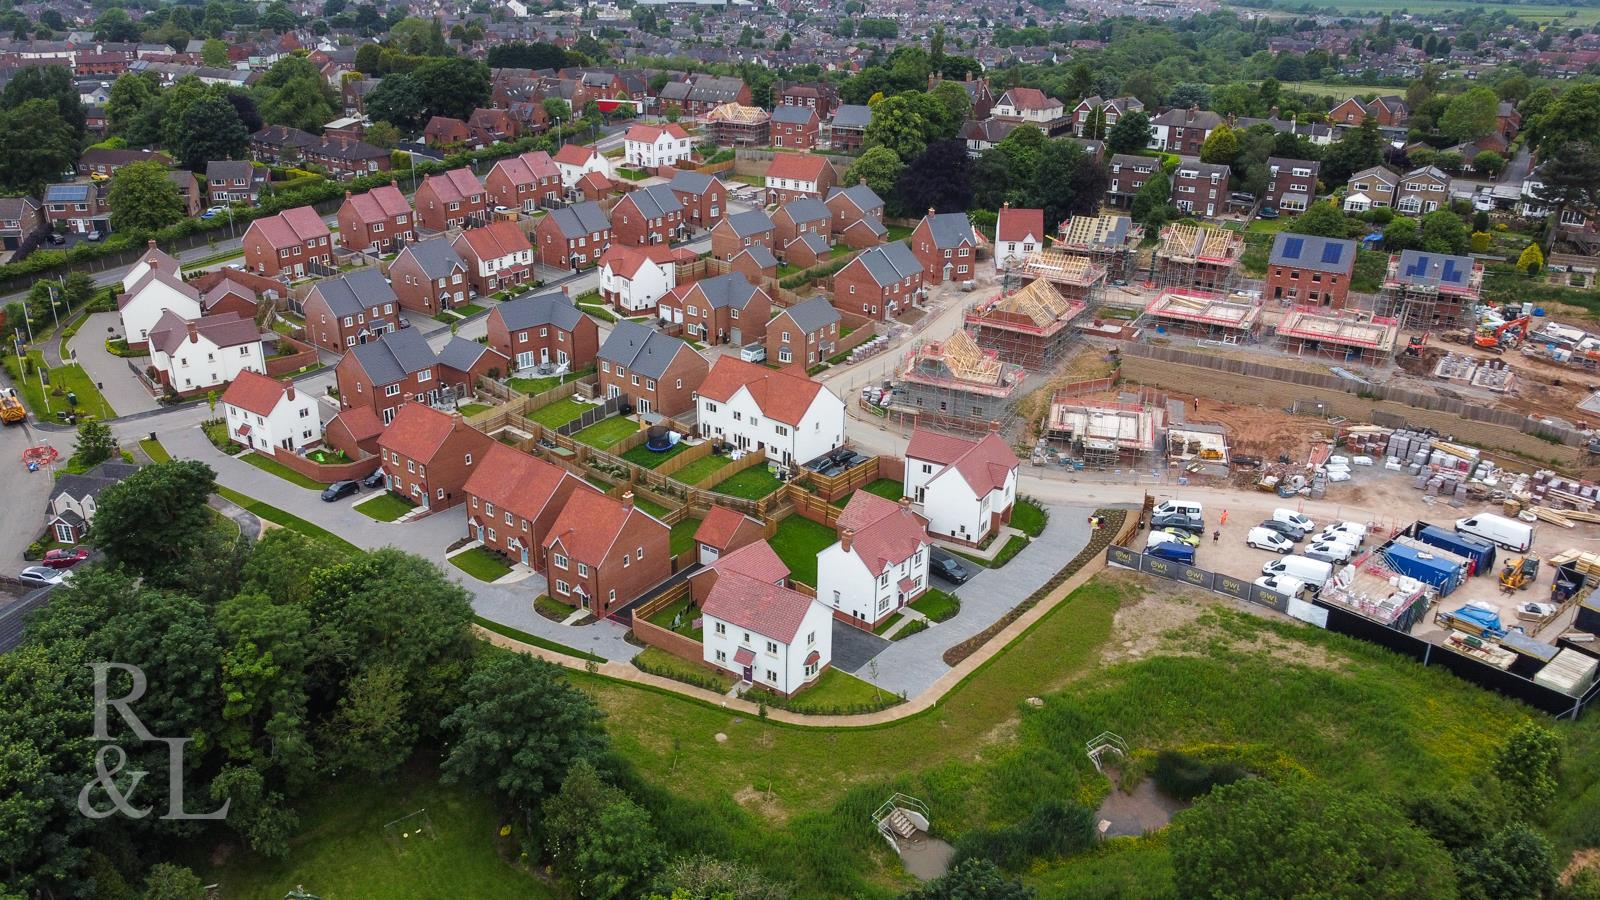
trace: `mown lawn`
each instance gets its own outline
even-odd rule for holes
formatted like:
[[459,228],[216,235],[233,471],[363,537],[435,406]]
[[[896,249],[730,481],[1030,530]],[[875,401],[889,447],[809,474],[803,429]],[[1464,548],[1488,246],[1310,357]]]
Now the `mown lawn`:
[[700,519],[691,518],[687,516],[671,527],[670,538],[670,552],[675,556],[688,551],[694,546],[694,536],[701,522]]
[[147,438],[139,441],[139,445],[150,458],[155,463],[170,461],[170,455],[158,439]]
[[838,539],[834,529],[797,515],[792,515],[781,521],[769,544],[791,571],[791,579],[815,587],[817,578],[817,553],[834,543]]
[[462,571],[481,581],[492,582],[510,573],[511,569],[501,558],[481,547],[475,547],[450,557],[449,562]]
[[623,459],[645,468],[654,469],[666,461],[689,449],[689,444],[681,440],[669,449],[661,452],[652,451],[642,444],[621,455]]
[[712,454],[687,465],[670,476],[675,480],[691,486],[696,485],[712,476],[730,463],[726,456]]
[[700,685],[705,679],[711,679],[718,683],[720,690],[726,691],[732,687],[736,679],[730,674],[699,665],[655,647],[647,647],[636,656],[635,661],[652,671],[665,670],[668,674],[664,677],[677,677],[690,683]]
[[78,411],[104,419],[115,418],[116,412],[104,398],[80,364],[71,363],[46,370],[49,383],[47,387],[41,385],[39,371],[44,365],[42,351],[32,350],[26,354],[32,362],[31,372],[24,375],[17,356],[4,357],[4,365],[24,404],[37,420],[55,422],[55,413],[69,409],[66,393],[76,394]]
[[1011,525],[1031,537],[1038,537],[1043,531],[1047,523],[1047,516],[1042,508],[1031,502],[1019,499],[1015,504],[1012,512]]
[[354,506],[354,510],[380,522],[394,522],[416,508],[415,504],[388,491],[386,491]]
[[569,398],[563,398],[531,412],[527,417],[549,428],[556,428],[578,418],[591,408],[591,405],[580,403]]
[[486,411],[492,408],[490,405],[482,403],[470,403],[459,406],[458,411],[465,417],[470,417]]
[[592,365],[583,369],[560,376],[530,377],[517,377],[508,379],[507,384],[511,390],[530,396],[538,394],[565,383],[593,374],[595,370]]
[[[894,479],[879,478],[858,489],[897,502],[903,497],[903,482]],[[853,493],[839,498],[833,501],[833,505],[841,508],[847,505]]]
[[813,708],[824,709],[849,707],[880,702],[887,697],[888,693],[857,677],[838,669],[830,669],[819,677],[816,683],[797,694],[791,708],[800,711]]
[[315,524],[258,500],[225,487],[217,486],[215,493],[252,513],[262,520],[300,533],[312,539],[326,543],[342,553],[356,554],[364,552],[361,548]]
[[276,460],[259,452],[238,455],[237,459],[292,483],[300,487],[321,492],[328,484],[319,482],[283,465]]
[[596,423],[575,433],[572,439],[604,451],[639,430],[639,424],[631,418],[616,416]]
[[938,589],[929,589],[920,597],[908,605],[934,622],[944,622],[958,614],[961,607],[959,599],[953,595]]
[[758,500],[767,496],[780,488],[782,483],[770,470],[767,465],[757,465],[741,471],[715,485],[711,490],[715,492],[751,500]]
[[[651,624],[690,637],[697,641],[703,641],[703,629],[694,626],[694,621],[699,615],[699,611],[689,612],[691,598],[686,597],[657,611],[645,619]],[[674,620],[682,616],[677,629],[673,627]]]

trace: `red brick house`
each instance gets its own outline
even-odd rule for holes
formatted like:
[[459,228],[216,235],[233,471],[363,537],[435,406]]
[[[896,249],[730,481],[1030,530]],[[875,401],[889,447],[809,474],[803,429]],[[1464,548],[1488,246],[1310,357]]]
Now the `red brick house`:
[[500,220],[484,226],[466,229],[453,240],[452,246],[467,266],[468,280],[480,295],[487,295],[504,288],[525,283],[532,278],[533,248],[516,221]]
[[389,274],[391,286],[401,306],[432,317],[443,310],[465,304],[468,300],[467,265],[456,251],[447,237],[438,237],[405,245],[391,264]]
[[331,231],[312,207],[304,206],[283,211],[273,216],[257,219],[250,224],[243,237],[244,259],[250,271],[270,277],[289,276],[296,279],[332,268]]
[[711,249],[714,257],[723,260],[730,260],[744,250],[754,246],[762,246],[772,251],[776,237],[774,224],[763,210],[756,209],[725,216],[711,231]]
[[710,229],[720,222],[726,212],[727,188],[715,175],[686,171],[680,171],[674,175],[669,187],[685,210],[685,223],[693,228]]
[[543,151],[532,151],[498,161],[485,178],[485,188],[494,206],[525,212],[533,212],[541,204],[559,200],[562,194],[561,174],[549,154]]
[[1331,110],[1328,116],[1329,123],[1340,129],[1359,127],[1368,117],[1375,118],[1379,127],[1399,127],[1404,125],[1409,118],[1409,108],[1404,99],[1394,94],[1365,101],[1352,97],[1343,101]]
[[617,243],[633,246],[664,244],[683,240],[686,236],[683,208],[673,191],[667,185],[658,184],[628,192],[611,210],[611,221],[614,239]]
[[490,442],[480,465],[475,466],[462,487],[467,496],[467,536],[480,542],[488,549],[540,572],[546,571],[545,541],[561,511],[575,492],[597,492],[586,482],[562,468],[497,442]]
[[805,233],[817,233],[827,239],[831,234],[832,213],[823,202],[814,198],[806,197],[790,201],[778,209],[772,216],[774,231],[774,247],[784,251],[796,238]]
[[463,381],[468,373],[444,371],[441,361],[417,329],[407,329],[387,334],[378,339],[357,346],[343,356],[335,369],[341,409],[368,408],[384,425],[393,421],[400,407],[410,402],[431,403],[441,401],[444,387]]
[[516,139],[518,132],[518,123],[508,110],[495,108],[476,108],[466,122],[474,140],[484,146]]
[[798,197],[809,196],[821,200],[836,183],[833,167],[826,157],[804,153],[777,153],[764,176],[768,203],[784,204]]
[[338,180],[350,180],[360,176],[389,171],[393,163],[390,151],[374,146],[363,141],[337,137],[325,137],[302,148],[300,152],[306,162],[321,166]]
[[365,406],[344,409],[333,417],[324,428],[324,443],[343,452],[353,460],[365,454],[376,455],[378,451],[377,442],[383,431],[383,424],[372,410]]
[[807,107],[791,106],[778,106],[772,110],[770,122],[770,132],[773,146],[787,149],[812,150],[816,145],[820,129],[820,118],[815,110]]
[[600,257],[610,245],[613,237],[611,222],[604,210],[595,202],[586,202],[552,210],[537,223],[534,234],[539,261],[552,268],[577,270],[598,264]]
[[437,149],[466,147],[472,140],[473,134],[466,122],[454,118],[436,115],[431,118],[424,127],[423,134],[424,143],[428,146]]
[[638,412],[674,416],[694,408],[694,397],[709,369],[706,360],[684,341],[667,335],[640,323],[623,320],[616,324],[598,352],[600,387],[605,397],[625,396]]
[[409,243],[414,240],[411,205],[397,186],[390,184],[380,186],[361,194],[353,195],[347,192],[337,214],[340,245],[347,250],[380,254],[389,253],[396,249],[397,243]]
[[834,287],[831,301],[837,309],[858,314],[881,321],[909,308],[924,285],[923,265],[905,244],[897,241],[868,249],[853,259],[834,276]]
[[887,230],[882,221],[885,202],[863,183],[848,187],[830,189],[825,203],[832,215],[832,235],[835,241],[844,243],[852,249],[861,250],[883,243],[887,235]]
[[1329,307],[1340,310],[1345,306],[1357,253],[1357,244],[1351,240],[1278,232],[1269,255],[1264,292],[1269,299],[1299,305]]
[[384,277],[375,267],[363,267],[345,275],[316,282],[303,301],[306,339],[319,347],[338,354],[398,328],[399,305],[397,297]]
[[682,325],[686,335],[712,345],[729,344],[740,346],[751,341],[764,340],[771,304],[769,296],[741,273],[735,272],[675,288],[658,302],[658,316],[664,321]]
[[670,528],[633,505],[631,491],[618,500],[593,491],[573,491],[553,523],[543,544],[551,597],[604,618],[671,576]]
[[570,371],[577,371],[594,366],[599,347],[598,326],[592,318],[583,314],[565,293],[552,291],[544,294],[519,297],[497,305],[488,315],[486,325],[488,345],[508,358],[512,373],[547,365],[567,365]]
[[936,214],[931,208],[912,233],[909,242],[913,253],[923,267],[925,281],[930,284],[940,284],[947,280],[961,282],[974,280],[977,249],[983,243],[972,227],[965,213]]
[[767,362],[793,374],[805,374],[808,369],[827,360],[836,353],[841,317],[838,310],[825,298],[817,296],[781,310],[766,325]]
[[379,454],[390,491],[419,505],[435,509],[444,509],[465,501],[464,485],[494,441],[487,435],[467,425],[460,414],[441,411],[422,403],[412,402],[403,405],[378,440]]
[[269,183],[270,169],[264,166],[257,166],[248,161],[219,160],[207,162],[206,183],[208,202],[214,205],[232,204],[237,206],[252,207],[259,201],[260,193]]
[[713,505],[701,522],[694,535],[697,555],[695,560],[706,567],[717,561],[720,557],[750,544],[765,540],[764,526],[760,521],[726,507]]
[[736,273],[753,282],[758,282],[765,278],[775,278],[779,265],[777,257],[766,246],[756,245],[738,252],[729,262],[730,273]]
[[422,226],[434,231],[442,231],[452,228],[463,228],[482,223],[487,217],[487,194],[470,168],[460,168],[426,177],[415,193],[414,202],[417,218]]

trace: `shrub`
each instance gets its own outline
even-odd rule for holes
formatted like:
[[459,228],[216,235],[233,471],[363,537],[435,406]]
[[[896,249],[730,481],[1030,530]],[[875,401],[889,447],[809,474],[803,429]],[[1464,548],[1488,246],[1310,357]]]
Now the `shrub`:
[[953,865],[972,859],[985,859],[1004,869],[1017,870],[1033,860],[1058,857],[1088,849],[1095,842],[1095,811],[1082,804],[1050,798],[1035,806],[1026,818],[1012,825],[991,829],[977,829],[965,833],[956,841]]
[[1211,763],[1179,751],[1163,750],[1157,755],[1153,775],[1157,787],[1164,793],[1177,800],[1188,801],[1209,793],[1214,787],[1235,782],[1247,776],[1247,771],[1232,762]]

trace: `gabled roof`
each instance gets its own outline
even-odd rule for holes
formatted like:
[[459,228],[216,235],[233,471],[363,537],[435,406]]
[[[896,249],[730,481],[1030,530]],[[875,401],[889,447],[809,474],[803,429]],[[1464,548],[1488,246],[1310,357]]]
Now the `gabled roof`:
[[517,156],[500,160],[495,166],[511,179],[514,184],[534,184],[539,181],[560,178],[560,171],[549,154],[544,151],[530,151]]
[[49,497],[51,501],[64,495],[80,501],[89,497],[96,497],[105,488],[117,483],[137,471],[138,467],[118,461],[106,461],[82,474],[66,473],[56,480]]
[[401,405],[394,418],[379,438],[379,446],[413,460],[432,460],[445,444],[461,421],[456,415],[435,409],[425,403],[409,402]]
[[719,356],[697,392],[699,396],[719,402],[727,403],[742,389],[746,390],[765,417],[797,428],[823,389],[821,384],[807,377],[792,374],[728,356]]
[[1335,274],[1348,274],[1352,271],[1356,255],[1356,243],[1351,240],[1278,232],[1269,256],[1269,265],[1279,265]]
[[166,262],[157,259],[146,270],[119,299],[119,308],[124,307],[142,294],[147,287],[154,283],[159,283],[184,296],[199,303],[200,293],[197,288],[184,281],[175,274],[175,263],[173,269],[168,269]]
[[1430,165],[1411,170],[1406,173],[1404,179],[1413,179],[1421,177],[1427,177],[1446,184],[1450,184],[1450,177],[1436,166]]
[[923,221],[928,224],[930,234],[937,249],[952,249],[964,243],[975,245],[979,242],[966,213],[929,214]]
[[730,260],[731,262],[745,256],[753,260],[758,269],[776,268],[779,264],[778,260],[769,248],[764,245],[758,244],[743,249]]
[[806,125],[817,121],[816,112],[813,108],[805,106],[799,106],[779,105],[771,111],[771,122],[795,125]]
[[865,129],[871,122],[871,108],[864,105],[853,105],[847,104],[836,107],[833,111],[831,120],[834,128]]
[[465,492],[529,520],[535,519],[543,512],[567,479],[574,481],[574,491],[594,491],[589,485],[562,468],[500,443],[494,441],[485,452],[481,463],[475,467],[464,483]]
[[570,238],[609,230],[611,226],[606,212],[593,200],[549,211],[548,219],[559,231],[563,236]]
[[853,531],[850,552],[859,557],[874,577],[880,575],[890,566],[897,564],[913,555],[921,545],[928,543],[925,522],[906,505],[902,505],[865,491],[856,491],[840,515],[837,523],[839,532]]
[[437,358],[440,365],[464,373],[471,372],[486,354],[492,354],[502,361],[508,361],[504,354],[477,341],[454,335],[438,353]]
[[377,340],[355,345],[348,353],[362,369],[374,386],[390,384],[403,380],[407,375],[435,365],[438,360],[431,348],[417,329],[403,329],[384,334]]
[[299,245],[312,239],[331,235],[329,229],[315,210],[307,205],[283,211],[273,216],[257,219],[250,225],[251,230],[259,228],[266,241],[275,249],[283,249]]
[[930,479],[930,483],[953,471],[965,480],[975,495],[981,497],[995,490],[1003,489],[1009,474],[1019,467],[1020,463],[1012,449],[993,431],[977,441],[933,432],[918,428],[914,431],[906,452],[906,458],[930,461],[946,467]]
[[735,572],[730,572],[719,576],[702,605],[702,613],[782,644],[792,644],[815,599],[786,588]]
[[232,279],[224,278],[215,284],[201,296],[200,301],[203,310],[209,310],[224,299],[230,296],[238,296],[254,303],[258,297],[253,289]]
[[527,237],[513,220],[499,220],[484,226],[464,230],[457,237],[453,245],[460,254],[462,246],[480,260],[498,259],[521,252],[531,252],[532,246]]
[[472,195],[481,195],[484,189],[471,169],[464,167],[428,176],[424,180],[423,187],[430,186],[434,194],[442,202],[466,202]]
[[260,332],[253,319],[241,317],[234,313],[203,317],[196,320],[187,320],[171,309],[165,311],[148,333],[148,340],[151,347],[169,355],[173,354],[191,336],[203,338],[220,348],[238,346],[260,341]]
[[1362,170],[1350,176],[1349,183],[1369,178],[1383,178],[1387,183],[1396,184],[1400,180],[1400,176],[1386,166],[1376,165]]
[[1009,242],[1024,241],[1031,238],[1042,243],[1044,237],[1044,218],[1042,209],[1032,209],[1014,208],[1009,206],[1001,209],[998,214],[996,228],[996,240]]
[[870,248],[859,255],[850,265],[861,264],[879,286],[888,286],[904,279],[925,272],[922,265],[902,240]]
[[335,424],[341,424],[349,433],[352,440],[359,444],[380,435],[384,427],[377,414],[370,406],[354,406],[337,413],[325,428],[325,432],[333,431]]
[[864,184],[857,184],[845,188],[833,187],[828,191],[827,200],[831,202],[836,197],[841,197],[863,213],[876,209],[881,210],[885,203],[871,188]]
[[999,100],[996,105],[1004,105],[1019,109],[1040,110],[1063,106],[1062,102],[1046,95],[1036,88],[1014,87],[1004,93]]
[[788,578],[790,569],[769,545],[763,538],[723,554],[707,568],[717,572],[719,577],[726,574],[738,574],[770,584],[776,584]]
[[1435,287],[1443,286],[1460,287],[1468,284],[1474,272],[1475,261],[1468,257],[1406,249],[1400,254],[1399,265],[1395,275],[1397,281],[1415,285]]
[[694,353],[684,341],[661,333],[643,324],[624,320],[616,323],[598,353],[599,359],[623,366],[646,377],[661,378],[679,353]]
[[719,180],[712,175],[684,170],[676,172],[669,186],[671,190],[698,196],[703,194],[712,187],[713,183]]
[[411,211],[410,203],[397,186],[389,183],[360,194],[353,194],[346,199],[361,222],[366,223],[383,222],[400,215],[409,215]]
[[1267,159],[1267,163],[1269,175],[1274,167],[1282,171],[1292,170],[1296,168],[1308,169],[1314,178],[1320,171],[1320,163],[1316,161],[1277,157],[1273,156]]
[[632,279],[646,262],[651,262],[664,268],[677,262],[678,251],[665,244],[639,246],[614,244],[605,251],[598,264],[603,268],[609,267],[615,275],[623,278]]
[[415,260],[419,268],[426,277],[433,279],[450,276],[456,269],[465,269],[465,264],[454,248],[449,238],[442,236],[406,245],[401,251],[401,256],[409,256]]
[[684,294],[695,290],[704,296],[708,304],[714,309],[727,308],[744,309],[760,290],[741,273],[731,272],[727,274],[699,281],[675,290]]
[[[637,516],[656,522],[636,507],[626,506],[620,501],[595,491],[576,491],[569,498],[554,522],[544,542],[546,549],[559,541],[570,558],[596,566],[601,564],[631,518]],[[663,530],[668,526],[657,523]]]
[[597,151],[592,147],[569,143],[561,147],[553,159],[556,164],[577,167],[582,167],[597,155]]
[[825,168],[830,165],[826,158],[806,153],[787,153],[781,152],[776,154],[767,171],[765,177],[769,179],[788,179],[802,181],[815,181],[819,180]]
[[230,182],[241,180],[248,184],[257,178],[256,171],[257,167],[247,160],[212,160],[207,163],[205,176],[208,181],[219,180]]
[[713,505],[698,527],[694,535],[695,542],[705,544],[721,551],[726,551],[739,528],[747,522],[757,529],[764,527],[760,522],[730,508],[718,505]]
[[[829,241],[821,233],[814,231],[809,231],[799,234],[789,245],[802,244],[811,250],[813,254],[820,256],[829,252],[831,248]],[[763,246],[749,249],[765,249]]]
[[624,141],[637,141],[653,144],[661,137],[665,135],[673,139],[682,140],[690,138],[688,133],[680,126],[675,123],[669,123],[663,126],[636,124],[629,127],[624,135]]
[[621,202],[631,202],[639,210],[640,214],[650,219],[665,218],[672,214],[682,212],[683,206],[667,184],[655,184],[629,192]]
[[823,202],[813,197],[797,197],[784,205],[777,211],[781,214],[786,214],[793,223],[799,224],[817,221],[828,221],[832,214]]
[[250,370],[244,370],[231,382],[221,397],[222,403],[262,416],[268,416],[288,392],[290,385]]
[[823,296],[819,295],[789,307],[785,311],[801,331],[808,333],[816,332],[840,320],[839,311]]
[[747,237],[772,231],[774,225],[764,210],[754,209],[725,216],[723,220],[736,236]]
[[584,315],[569,297],[558,291],[539,294],[527,294],[504,302],[498,305],[493,315],[498,315],[509,331],[517,331],[531,327],[552,326],[570,332],[576,329],[584,319]]
[[335,315],[341,317],[362,313],[368,308],[396,302],[397,298],[389,283],[376,267],[363,267],[347,274],[318,282],[312,287],[312,293],[321,296]]

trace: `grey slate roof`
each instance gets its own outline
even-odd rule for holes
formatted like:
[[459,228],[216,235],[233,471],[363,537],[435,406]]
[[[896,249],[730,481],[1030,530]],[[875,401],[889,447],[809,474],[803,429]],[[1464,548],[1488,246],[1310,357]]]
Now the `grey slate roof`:
[[879,286],[887,286],[910,276],[923,273],[924,269],[921,264],[903,241],[897,241],[869,249],[856,258],[864,266]]
[[552,325],[569,332],[573,331],[584,317],[573,301],[563,293],[556,291],[536,295],[530,294],[518,297],[500,304],[497,310],[508,330],[516,331],[528,328]]
[[780,209],[787,213],[791,221],[797,224],[816,221],[828,221],[831,215],[829,210],[823,202],[813,197],[802,197],[792,200]]
[[682,211],[682,205],[667,184],[654,184],[631,192],[626,196],[631,199],[642,215],[650,219],[663,218],[673,213]]
[[1422,286],[1448,286],[1459,287],[1467,284],[1473,271],[1474,261],[1467,257],[1412,250],[1406,250],[1401,253],[1396,279],[1405,283]]
[[333,313],[341,317],[360,313],[373,306],[396,302],[397,298],[389,284],[375,267],[366,267],[342,276],[320,282],[313,289],[322,296]]
[[674,358],[681,352],[693,352],[684,341],[661,333],[643,324],[623,320],[614,325],[611,333],[600,349],[598,355],[601,360],[626,367],[635,373],[652,378],[662,378]]
[[884,204],[882,199],[869,187],[863,184],[858,184],[843,188],[835,187],[830,189],[826,198],[831,201],[834,197],[842,194],[850,203],[863,212],[875,209],[881,209]]
[[740,256],[748,255],[754,260],[759,268],[763,269],[777,267],[779,262],[768,247],[758,244],[744,249],[733,258],[737,259]]
[[871,120],[871,108],[864,105],[840,105],[833,111],[832,124],[834,128],[853,128],[865,129]]
[[818,331],[840,320],[840,312],[824,297],[820,295],[787,308],[788,315],[803,332],[810,333]]
[[402,252],[409,255],[414,259],[425,276],[431,279],[447,277],[457,268],[465,270],[465,264],[447,237],[438,237],[407,245]]
[[773,225],[770,219],[764,211],[758,209],[727,215],[724,220],[738,237],[752,236],[773,230]]
[[573,237],[610,230],[610,222],[605,212],[596,202],[588,201],[574,205],[553,210],[548,215],[564,236]]
[[453,335],[450,340],[437,355],[437,361],[440,365],[468,373],[485,353],[491,352],[487,346],[476,341]]
[[827,239],[817,232],[808,231],[801,234],[795,239],[796,242],[803,243],[816,254],[820,255],[828,253],[831,248]]
[[387,333],[375,341],[357,345],[349,350],[375,387],[399,381],[409,374],[434,365],[439,361],[418,329],[412,328]]
[[243,180],[248,186],[254,178],[254,166],[248,161],[220,160],[215,160],[207,162],[206,173],[206,180],[224,180],[230,182],[237,180]]
[[1269,257],[1269,265],[1281,265],[1336,274],[1349,274],[1352,270],[1356,254],[1356,243],[1352,240],[1278,232]]
[[809,123],[815,115],[815,111],[809,107],[779,105],[771,111],[771,121],[775,123],[802,125]]
[[[729,307],[742,310],[755,295],[758,289],[741,273],[734,272],[697,282],[713,309]],[[767,252],[767,257],[771,259],[771,253]],[[776,265],[776,260],[772,258],[772,264]],[[767,248],[761,247],[750,250]]]
[[702,194],[710,188],[714,177],[708,174],[684,170],[676,173],[669,185],[670,190],[693,194],[697,196]]
[[977,244],[970,221],[965,213],[945,213],[928,216],[929,230],[936,248],[941,249],[955,248],[964,243]]
[[53,502],[57,497],[64,495],[80,500],[99,494],[104,488],[117,483],[137,471],[138,466],[121,462],[106,461],[82,474],[65,474],[56,480],[48,499]]

